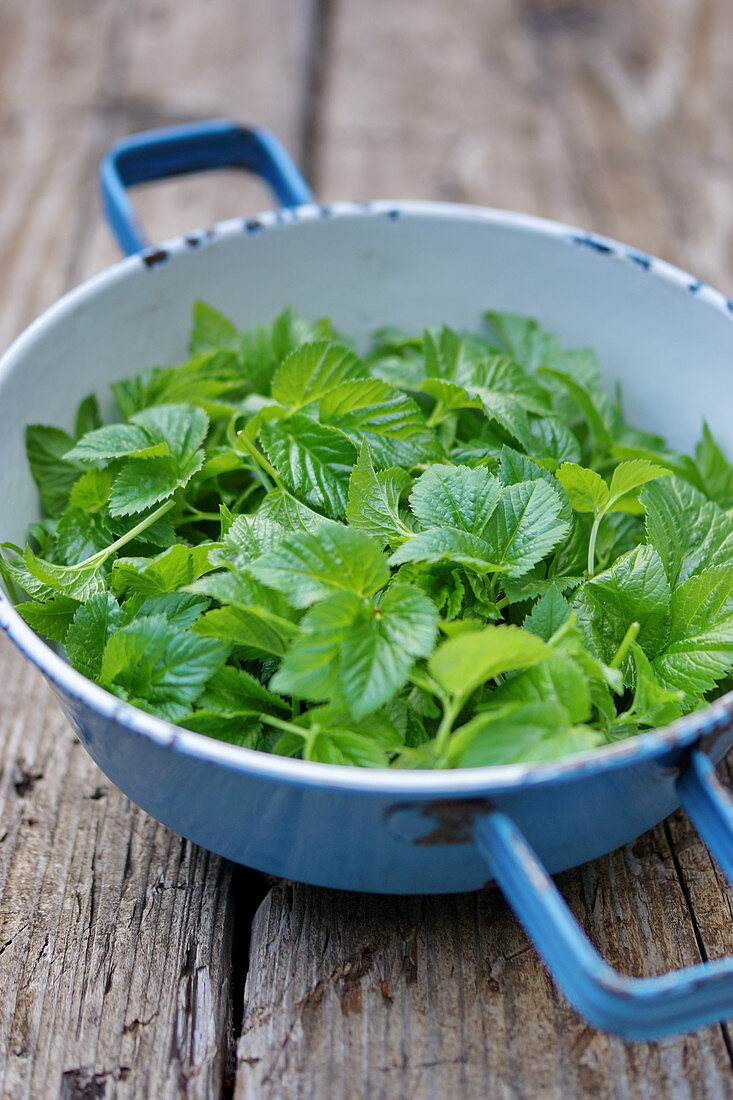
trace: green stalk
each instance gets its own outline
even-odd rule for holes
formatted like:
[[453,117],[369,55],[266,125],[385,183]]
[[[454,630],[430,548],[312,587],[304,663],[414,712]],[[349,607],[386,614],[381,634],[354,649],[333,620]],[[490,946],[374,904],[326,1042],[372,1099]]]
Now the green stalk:
[[285,486],[280,477],[277,471],[255,445],[249,441],[243,433],[240,433],[237,440],[238,446],[243,443],[251,458],[252,457],[263,472],[281,489],[285,490]]
[[640,629],[640,622],[632,622],[628,628],[609,667],[616,669],[620,667],[628,652],[631,646],[635,641]]
[[444,705],[444,711],[443,716],[434,740],[434,750],[436,757],[442,757],[446,744],[452,732],[452,726],[460,711],[463,705],[464,700],[460,696],[451,700]]
[[264,723],[273,727],[289,733],[293,733],[307,740],[309,731],[305,727],[297,726],[290,722],[265,713],[263,713],[259,716]]
[[588,550],[588,573],[589,577],[593,577],[595,570],[595,553],[597,537],[600,524],[605,512],[595,518],[591,531]]
[[186,524],[205,521],[220,522],[222,516],[217,513],[203,512],[191,506],[187,506],[187,510],[185,515],[181,517],[180,524]]
[[431,428],[435,427],[443,417],[445,410],[444,405],[442,401],[438,401],[435,406],[430,416],[426,422],[426,427]]
[[107,547],[86,559],[75,564],[64,566],[54,566],[54,569],[71,573],[89,567],[95,567],[104,563],[109,556],[133,540],[136,536],[149,527],[159,518],[172,509],[176,502],[172,499],[167,501],[147,517],[141,521],[129,531]]

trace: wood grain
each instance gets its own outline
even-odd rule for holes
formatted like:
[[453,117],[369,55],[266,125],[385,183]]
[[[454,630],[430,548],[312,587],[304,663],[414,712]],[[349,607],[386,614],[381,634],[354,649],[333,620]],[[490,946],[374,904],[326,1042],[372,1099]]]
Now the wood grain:
[[115,790],[90,760],[66,724],[41,677],[3,639],[1,651],[7,686],[0,721],[2,784],[0,788],[0,982],[3,1010],[0,1016],[0,1094],[6,1097],[144,1095],[150,1081],[161,1098],[178,1096],[185,1081],[188,1096],[209,1097],[222,1080],[228,1049],[231,1003],[229,992],[232,925],[228,866],[165,830]]
[[[730,1059],[722,1029],[712,1026],[680,1039],[631,1045],[587,1027],[560,998],[534,952],[495,888],[450,898],[383,898],[331,892],[285,883],[271,892],[255,918],[235,1095],[240,1100],[310,1096],[341,1098],[382,1097],[543,1097],[554,1098],[607,1096],[716,1098],[733,1094]],[[623,850],[558,879],[575,914],[610,961],[626,973],[650,974],[700,961],[698,943],[665,829],[661,826]],[[708,914],[720,940],[730,949],[728,914],[709,882],[702,883]]]
[[[0,1095],[9,1098],[218,1097],[228,1077],[232,1043],[232,984],[241,994],[234,908],[246,916],[250,902],[233,886],[230,866],[168,832],[113,789],[76,741],[39,676],[0,635],[0,680],[3,685],[0,739]],[[205,35],[196,8],[146,0],[120,6],[111,0],[61,0],[57,3],[7,1],[0,12],[0,209],[0,335],[7,340],[72,283],[117,257],[97,212],[95,166],[105,147],[122,133],[144,126],[245,111],[292,137],[298,133],[310,4],[286,0],[252,23],[234,1],[218,0],[207,8]],[[185,228],[206,205],[205,221],[217,215],[216,204],[178,187],[148,195],[142,206],[154,222],[160,215],[165,229]],[[217,201],[233,201],[233,178],[221,190]],[[292,74],[274,89],[275,73]]]
[[[729,97],[724,48],[733,31],[733,14],[721,4],[547,0],[442,3],[437,0],[345,0],[334,6],[323,92],[319,185],[325,199],[387,197],[446,199],[509,207],[570,221],[620,237],[683,264],[729,290],[732,281],[725,202],[732,210],[730,151],[711,126]],[[712,1026],[682,1038],[631,1046],[584,1025],[559,997],[530,945],[495,890],[454,898],[372,899],[283,883],[269,895],[255,918],[236,1084],[238,1100],[319,1096],[339,1098],[412,1097],[720,1097],[733,1095],[729,1029]],[[627,974],[653,974],[724,954],[731,949],[731,892],[682,813],[619,852],[560,877],[559,882],[578,919],[608,960]]]
[[[733,289],[733,151],[730,127],[733,12],[722,0],[297,0],[213,0],[204,8],[165,0],[57,0],[3,0],[0,13],[0,342],[5,342],[68,286],[112,261],[117,254],[96,212],[96,162],[111,140],[135,129],[221,114],[270,125],[312,170],[322,198],[420,197],[487,203],[556,217],[619,236],[696,271],[729,292]],[[733,1096],[729,1031],[719,1026],[655,1044],[626,1045],[583,1025],[560,997],[495,889],[453,898],[373,898],[280,883],[267,894],[252,926],[251,970],[243,987],[249,910],[260,884],[169,833],[112,789],[75,740],[39,677],[0,636],[0,1075],[0,1095],[15,1098],[237,1097],[260,1100],[301,1098],[588,1097],[688,1098]],[[682,813],[634,843],[558,880],[577,917],[609,960],[628,973],[653,973],[731,952],[732,894]],[[232,173],[142,189],[136,201],[156,238],[269,204],[259,187]],[[236,1067],[229,1059],[241,1028]]]

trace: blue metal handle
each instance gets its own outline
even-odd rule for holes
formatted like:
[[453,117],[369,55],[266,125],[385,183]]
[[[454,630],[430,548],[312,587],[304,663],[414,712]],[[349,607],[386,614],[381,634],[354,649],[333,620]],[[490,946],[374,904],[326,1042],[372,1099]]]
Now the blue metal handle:
[[150,242],[127,195],[127,188],[133,185],[178,175],[226,167],[240,167],[256,174],[268,183],[281,205],[290,207],[313,202],[311,191],[287,152],[274,135],[262,129],[244,127],[227,120],[214,120],[200,123],[139,133],[122,140],[113,146],[100,163],[100,179],[104,211],[110,226],[124,252],[129,255],[150,247]]
[[[496,811],[476,820],[475,839],[497,882],[567,1000],[592,1025],[633,1040],[652,1040],[671,1033],[686,1031],[733,1016],[733,957],[711,961],[657,977],[641,979],[622,975],[610,967],[590,943],[540,861],[514,823],[502,813]],[[695,748],[677,784],[682,803],[729,879],[733,878],[733,799],[716,777],[713,765],[703,752]]]

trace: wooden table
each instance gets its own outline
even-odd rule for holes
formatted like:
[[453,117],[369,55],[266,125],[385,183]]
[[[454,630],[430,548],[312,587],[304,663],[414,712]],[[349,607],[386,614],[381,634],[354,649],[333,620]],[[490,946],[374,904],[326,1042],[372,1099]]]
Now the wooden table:
[[[323,198],[425,197],[509,207],[570,221],[634,242],[733,292],[733,8],[722,0],[212,0],[205,5],[169,0],[0,0],[0,341],[2,345],[63,291],[113,260],[115,252],[96,212],[95,166],[110,140],[135,129],[224,114],[269,125],[289,144]],[[115,790],[78,745],[40,677],[3,639],[0,646],[0,1092],[6,1098],[220,1097],[259,1098],[698,1097],[733,1097],[730,1032],[724,1025],[654,1044],[627,1045],[585,1026],[563,1002],[495,889],[452,898],[375,899],[271,881],[195,848],[153,821]],[[633,974],[650,974],[731,951],[731,892],[681,813],[622,850],[559,878],[561,888],[586,930],[614,964]],[[140,204],[158,237],[269,203],[256,185],[234,174],[146,189]]]

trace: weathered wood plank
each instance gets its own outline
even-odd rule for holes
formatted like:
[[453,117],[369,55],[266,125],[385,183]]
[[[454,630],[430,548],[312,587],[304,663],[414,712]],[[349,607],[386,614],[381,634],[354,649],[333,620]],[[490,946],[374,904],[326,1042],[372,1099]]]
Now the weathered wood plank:
[[[557,994],[541,964],[495,889],[449,898],[379,898],[320,891],[284,883],[269,895],[255,918],[237,1077],[237,1100],[315,1095],[334,1098],[451,1096],[461,1100],[481,1096],[558,1098],[592,1096],[671,1097],[716,1097],[733,1095],[730,1064],[720,1028],[710,1026],[682,1039],[630,1045],[585,1026]],[[630,973],[644,974],[699,961],[698,948],[665,832],[661,827],[618,853],[560,877],[560,884],[578,918],[613,964]]]
[[88,758],[60,714],[41,677],[1,638],[2,669],[9,689],[0,718],[2,782],[0,789],[0,1044],[0,1093],[13,1098],[60,1095],[139,1096],[153,1083],[159,1097],[177,1097],[188,1080],[187,1096],[215,1096],[224,1074],[229,1042],[232,914],[229,866],[168,832],[116,791]]
[[[41,1097],[213,1097],[221,1094],[231,1052],[232,966],[239,952],[232,942],[237,895],[230,866],[174,836],[113,789],[73,737],[40,676],[0,636],[0,678],[4,689],[0,730],[0,1094],[13,1100]],[[249,110],[291,138],[298,133],[310,3],[284,0],[249,22],[233,0],[217,0],[203,13],[167,0],[142,0],[134,6],[66,0],[54,5],[8,0],[0,17],[0,135],[3,145],[0,184],[0,338],[7,339],[76,280],[117,257],[97,212],[95,166],[104,148],[121,133],[147,125]],[[193,205],[180,188],[147,197],[146,214],[170,218],[170,230],[217,215],[216,204],[202,185]]]
[[[237,0],[217,0],[203,11],[164,0],[145,0],[139,7],[122,86],[105,90],[97,102],[100,119],[98,138],[83,189],[89,206],[95,210],[96,163],[113,139],[141,130],[220,117],[273,129],[296,158],[302,158],[303,98],[307,82],[313,0],[273,0],[265,5],[243,5]],[[136,187],[134,199],[150,235],[159,241],[228,217],[237,217],[272,207],[273,199],[266,187],[244,173],[234,170]],[[117,260],[117,249],[98,216],[87,230],[91,239],[84,263],[76,269],[78,279]]]
[[[726,47],[733,33],[733,16],[721,3],[592,3],[588,0],[464,1],[450,6],[435,0],[343,0],[332,7],[329,62],[323,77],[319,190],[323,198],[417,197],[481,202],[555,217],[618,236],[686,265],[724,286],[730,285],[728,229],[733,152],[709,122],[728,100]],[[733,1095],[727,1030],[712,1026],[683,1038],[630,1046],[585,1026],[559,997],[521,930],[494,889],[458,898],[369,898],[282,884],[263,903],[254,924],[236,1088],[237,1098],[360,1097],[716,1097]],[[730,951],[730,895],[701,843],[680,814],[623,850],[560,878],[560,884],[579,920],[610,961],[626,973],[653,974]]]

